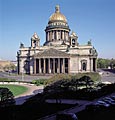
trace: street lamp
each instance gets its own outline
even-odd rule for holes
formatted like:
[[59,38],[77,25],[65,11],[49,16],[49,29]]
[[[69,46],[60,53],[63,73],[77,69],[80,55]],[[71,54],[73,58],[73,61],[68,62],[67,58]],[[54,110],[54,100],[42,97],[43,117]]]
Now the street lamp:
[[24,79],[23,68],[22,69],[22,81],[24,81]]

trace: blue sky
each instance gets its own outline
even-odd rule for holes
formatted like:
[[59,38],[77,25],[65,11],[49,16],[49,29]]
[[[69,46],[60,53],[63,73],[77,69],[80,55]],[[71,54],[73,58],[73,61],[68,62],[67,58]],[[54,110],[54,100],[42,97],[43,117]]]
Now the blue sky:
[[34,32],[37,32],[41,40],[41,46],[45,41],[45,29],[51,14],[55,12],[55,7],[58,3],[60,6],[60,10],[66,17],[67,18],[70,29],[74,31],[78,36],[78,40],[79,44],[86,44],[88,40],[92,39],[92,43],[97,50],[99,55],[98,56],[98,57],[107,58],[115,58],[115,0],[0,0],[0,57],[1,59],[10,60],[16,60],[16,54],[19,48],[20,42],[24,43],[25,46],[30,46],[30,39]]

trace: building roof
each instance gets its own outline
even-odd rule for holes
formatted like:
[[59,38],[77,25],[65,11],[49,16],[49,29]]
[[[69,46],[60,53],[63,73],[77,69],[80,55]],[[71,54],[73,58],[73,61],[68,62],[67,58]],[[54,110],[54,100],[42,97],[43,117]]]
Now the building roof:
[[54,57],[59,58],[66,58],[64,57],[68,58],[70,55],[68,53],[64,52],[51,48],[46,50],[45,50],[42,52],[36,53],[34,54],[34,58],[46,58],[50,57],[51,58],[56,58]]

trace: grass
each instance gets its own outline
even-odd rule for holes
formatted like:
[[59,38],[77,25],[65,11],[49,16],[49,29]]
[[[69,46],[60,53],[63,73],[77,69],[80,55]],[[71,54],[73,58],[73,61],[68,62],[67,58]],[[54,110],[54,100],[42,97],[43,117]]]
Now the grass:
[[14,96],[18,96],[18,95],[22,94],[28,90],[28,88],[23,86],[15,85],[0,85],[0,87],[4,87],[9,89],[13,94]]
[[17,80],[13,79],[5,78],[0,78],[0,82],[8,82],[12,81],[13,82]]

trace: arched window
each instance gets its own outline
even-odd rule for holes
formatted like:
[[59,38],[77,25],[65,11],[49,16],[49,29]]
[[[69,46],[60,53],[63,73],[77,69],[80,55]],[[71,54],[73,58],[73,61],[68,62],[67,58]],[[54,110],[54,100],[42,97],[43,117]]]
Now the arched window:
[[75,46],[75,39],[72,39],[72,46]]

